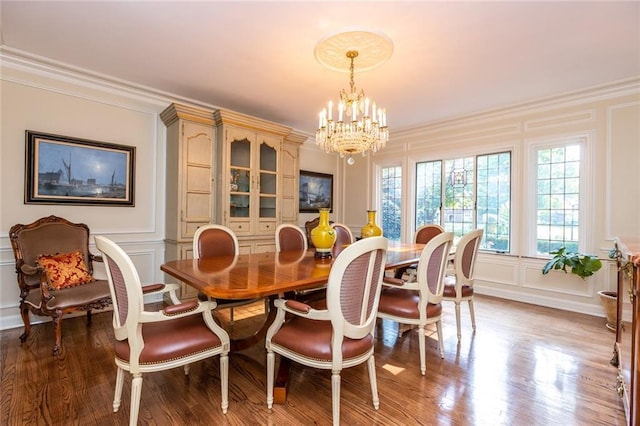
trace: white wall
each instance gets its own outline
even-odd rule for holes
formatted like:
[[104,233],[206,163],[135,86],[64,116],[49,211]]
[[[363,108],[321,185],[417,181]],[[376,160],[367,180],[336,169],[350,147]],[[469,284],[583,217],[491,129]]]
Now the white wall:
[[[615,290],[615,263],[607,260],[603,269],[585,282],[574,276],[553,271],[548,277],[540,273],[545,260],[529,257],[535,219],[530,206],[534,206],[530,173],[531,143],[585,134],[589,140],[588,157],[584,159],[588,167],[588,184],[581,189],[581,201],[593,206],[582,224],[587,227],[586,251],[606,260],[615,236],[640,234],[640,77],[552,98],[432,124],[392,134],[387,148],[351,172],[344,197],[359,202],[349,204],[346,217],[356,218],[372,201],[377,203],[376,170],[383,166],[403,165],[403,212],[403,240],[411,240],[414,230],[411,212],[415,211],[413,187],[416,162],[503,151],[512,151],[512,203],[511,254],[479,254],[475,286],[478,292],[505,298],[602,316],[597,290]],[[361,189],[364,184],[370,191],[364,200]]]
[[[104,235],[120,243],[132,257],[145,283],[163,280],[159,268],[164,258],[164,209],[165,127],[157,115],[172,101],[48,67],[28,62],[20,58],[2,55],[0,90],[1,94],[0,175],[0,329],[23,325],[18,310],[19,292],[16,282],[13,256],[8,238],[9,227],[18,223],[29,223],[43,216],[57,215],[74,222],[82,222],[88,225],[93,235]],[[25,155],[25,130],[29,130],[132,146],[136,147],[135,182],[135,207],[126,207],[28,204],[24,204]],[[91,240],[92,252],[97,253]]]

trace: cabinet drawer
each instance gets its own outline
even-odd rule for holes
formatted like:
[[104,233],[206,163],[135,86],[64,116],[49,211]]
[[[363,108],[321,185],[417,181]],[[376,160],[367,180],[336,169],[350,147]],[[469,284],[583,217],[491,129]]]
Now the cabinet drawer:
[[277,226],[275,221],[262,221],[259,223],[259,227],[258,232],[262,234],[274,234],[275,236],[275,231]]
[[236,235],[246,235],[250,234],[251,231],[250,226],[250,222],[248,221],[237,221],[233,222],[230,222],[228,225],[229,228],[233,230]]

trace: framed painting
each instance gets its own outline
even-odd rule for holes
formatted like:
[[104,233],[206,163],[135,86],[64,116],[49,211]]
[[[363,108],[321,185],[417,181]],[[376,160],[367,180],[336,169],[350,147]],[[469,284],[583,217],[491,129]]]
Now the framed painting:
[[301,170],[299,181],[299,212],[317,212],[321,208],[329,208],[332,212],[333,200],[333,175]]
[[25,203],[98,205],[113,206],[134,206],[135,158],[135,147],[42,133],[26,130],[25,170]]

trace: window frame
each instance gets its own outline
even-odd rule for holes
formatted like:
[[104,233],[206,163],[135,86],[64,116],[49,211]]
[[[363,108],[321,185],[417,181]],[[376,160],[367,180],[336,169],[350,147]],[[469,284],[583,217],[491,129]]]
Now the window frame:
[[525,177],[528,182],[527,189],[528,195],[524,210],[527,234],[526,255],[535,258],[550,258],[551,255],[538,254],[537,249],[537,197],[538,193],[537,188],[538,183],[537,166],[538,151],[544,149],[550,149],[572,145],[580,145],[579,189],[578,228],[578,246],[580,252],[589,251],[593,238],[587,230],[592,228],[594,217],[590,213],[593,209],[593,185],[594,179],[591,175],[591,161],[594,132],[582,132],[573,134],[553,135],[543,138],[526,140],[528,157]]

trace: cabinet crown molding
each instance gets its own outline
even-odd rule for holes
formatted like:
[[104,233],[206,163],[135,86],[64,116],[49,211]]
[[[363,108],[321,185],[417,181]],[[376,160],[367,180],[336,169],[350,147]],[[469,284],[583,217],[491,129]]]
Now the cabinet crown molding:
[[284,142],[287,143],[293,143],[301,145],[308,139],[308,136],[302,133],[295,131],[293,131],[286,136],[285,135]]
[[235,125],[250,129],[272,133],[276,135],[284,137],[288,135],[292,132],[292,128],[269,121],[233,111],[222,109],[218,109],[214,111],[213,116],[216,126],[223,124],[228,124]]
[[180,104],[173,103],[160,113],[160,118],[167,127],[179,119],[183,119],[200,123],[207,125],[214,125],[213,111],[207,109],[194,107]]

